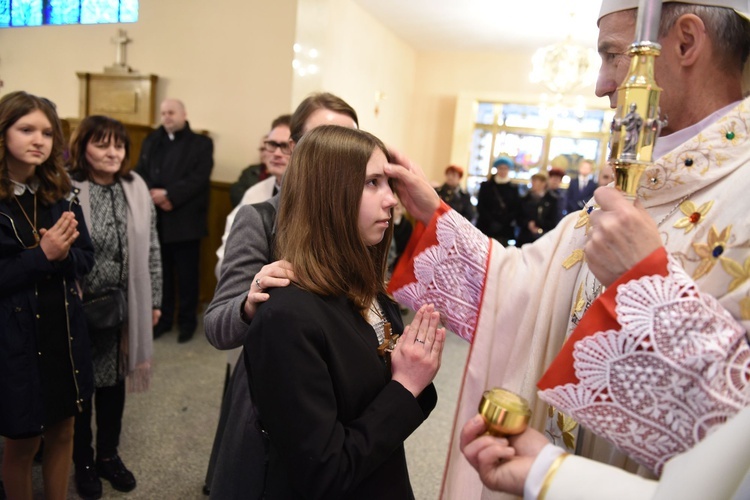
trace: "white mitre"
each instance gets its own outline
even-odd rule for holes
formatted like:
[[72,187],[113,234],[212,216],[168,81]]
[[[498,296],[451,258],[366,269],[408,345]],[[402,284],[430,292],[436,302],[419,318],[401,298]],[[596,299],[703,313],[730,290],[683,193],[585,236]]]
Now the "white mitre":
[[[750,22],[750,0],[663,0],[663,3],[678,1],[682,3],[716,7],[722,7],[732,9],[740,16]],[[601,6],[599,15],[597,21],[597,26],[602,17],[615,12],[638,8],[639,0],[603,0]],[[750,64],[746,60],[743,73],[743,95],[748,96],[750,93]]]

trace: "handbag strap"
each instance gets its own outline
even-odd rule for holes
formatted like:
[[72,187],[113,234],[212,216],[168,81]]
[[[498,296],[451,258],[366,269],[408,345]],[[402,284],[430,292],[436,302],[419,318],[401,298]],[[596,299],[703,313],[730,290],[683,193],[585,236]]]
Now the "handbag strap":
[[115,230],[117,237],[119,256],[120,271],[118,273],[118,288],[121,288],[119,284],[125,281],[126,277],[123,275],[124,271],[124,262],[123,245],[121,236],[120,225],[118,219],[117,208],[115,202],[114,186],[117,184],[112,184],[108,190],[112,207],[112,212],[115,226]]

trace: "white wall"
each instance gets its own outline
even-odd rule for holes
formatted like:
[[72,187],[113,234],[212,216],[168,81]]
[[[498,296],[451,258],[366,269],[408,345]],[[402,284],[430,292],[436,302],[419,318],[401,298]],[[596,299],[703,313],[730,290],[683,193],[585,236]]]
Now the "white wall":
[[[114,61],[115,47],[109,40],[123,27],[134,40],[128,47],[128,64],[141,72],[160,76],[158,99],[169,96],[182,98],[186,103],[192,127],[209,130],[216,144],[214,180],[233,181],[244,166],[257,159],[257,142],[275,116],[289,112],[311,91],[329,91],[342,97],[358,111],[361,127],[410,155],[435,180],[442,180],[442,171],[450,162],[467,163],[455,157],[454,134],[470,117],[456,115],[458,96],[512,96],[524,102],[536,103],[545,88],[529,83],[531,52],[483,53],[418,52],[350,0],[215,0],[209,3],[192,0],[142,0],[139,21],[133,24],[0,29],[0,76],[5,82],[4,92],[21,89],[47,96],[57,102],[62,116],[78,116],[78,91],[76,71],[99,72]],[[319,74],[300,78],[291,68],[294,41],[319,49]],[[375,116],[376,92],[386,95]],[[593,97],[593,87],[582,89],[580,94]]]
[[[482,53],[436,52],[425,52],[417,54],[414,114],[418,118],[409,139],[410,147],[408,151],[412,158],[423,167],[430,178],[442,182],[444,168],[451,163],[467,166],[468,156],[460,152],[455,152],[454,135],[460,130],[464,136],[463,141],[468,145],[469,137],[465,135],[467,128],[472,126],[473,116],[464,112],[459,116],[455,115],[460,96],[475,96],[479,98],[512,99],[518,102],[537,103],[542,93],[550,93],[542,85],[530,83],[528,75],[531,71],[531,52]],[[578,91],[581,95],[589,97],[588,104],[605,108],[609,103],[593,99],[595,89],[591,86]]]
[[233,181],[244,166],[257,160],[257,147],[260,136],[268,131],[271,120],[280,114],[289,112],[292,81],[291,61],[297,10],[297,0],[215,0],[208,2],[193,0],[141,0],[138,23],[109,25],[47,26],[0,30],[0,77],[6,82],[2,92],[24,90],[47,97],[56,102],[61,117],[78,117],[78,83],[76,72],[100,72],[115,61],[116,47],[110,40],[123,28],[133,41],[127,48],[127,64],[141,73],[159,75],[157,103],[166,96],[184,99],[192,128],[209,130],[215,144],[215,166],[213,176],[216,180]]
[[[409,46],[357,5],[350,0],[299,0],[297,31],[297,41],[306,48],[313,46],[319,50],[319,74],[302,77],[294,75],[293,100],[295,106],[312,91],[328,91],[342,97],[357,111],[361,128],[376,135],[388,144],[401,148],[407,146],[407,140],[412,124],[411,120],[414,91],[416,52]],[[379,104],[379,113],[375,113],[376,93],[383,93],[386,98]]]

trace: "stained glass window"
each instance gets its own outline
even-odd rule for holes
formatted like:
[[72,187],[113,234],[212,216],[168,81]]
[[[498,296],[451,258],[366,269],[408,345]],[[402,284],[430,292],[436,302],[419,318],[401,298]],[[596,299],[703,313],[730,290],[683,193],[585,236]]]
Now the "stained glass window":
[[136,22],[138,18],[138,12],[139,0],[0,0],[0,28],[7,27],[50,25],[116,23]]

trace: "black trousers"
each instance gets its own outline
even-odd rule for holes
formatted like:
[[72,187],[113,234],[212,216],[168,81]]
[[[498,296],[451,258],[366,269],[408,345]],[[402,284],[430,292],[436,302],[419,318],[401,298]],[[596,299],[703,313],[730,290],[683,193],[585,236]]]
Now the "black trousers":
[[[166,330],[171,329],[175,314],[175,301],[178,294],[179,302],[179,310],[177,316],[177,320],[180,330],[193,332],[197,325],[197,311],[199,299],[199,279],[200,239],[176,243],[161,243],[161,250],[163,277],[163,293],[160,324]],[[177,287],[178,293],[174,293]]]
[[[96,447],[96,457],[100,459],[111,458],[117,454],[122,424],[122,417],[124,409],[125,395],[125,382],[124,380],[113,386],[94,389],[94,404],[96,408],[96,422],[97,426]],[[75,419],[73,460],[78,467],[94,463],[94,452],[92,446],[93,435],[91,426],[92,416],[92,400],[83,402],[83,411],[77,415]]]

